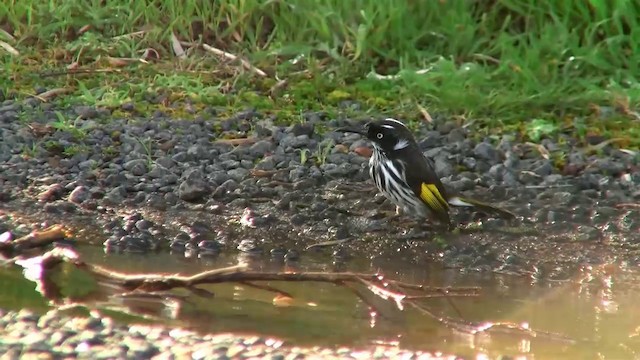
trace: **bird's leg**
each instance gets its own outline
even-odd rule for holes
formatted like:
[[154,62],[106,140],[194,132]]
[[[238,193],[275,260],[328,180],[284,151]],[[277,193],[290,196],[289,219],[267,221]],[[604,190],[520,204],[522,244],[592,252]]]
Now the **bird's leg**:
[[395,207],[395,212],[393,213],[389,212],[386,218],[389,222],[395,222],[399,220],[401,218],[402,214],[401,208],[398,206]]
[[397,225],[402,227],[413,226],[419,225],[419,221],[418,223],[413,217],[403,217],[402,211],[401,207],[397,206],[396,205],[396,209],[395,214],[389,215],[389,217],[387,218],[389,222],[393,222]]
[[400,215],[400,209],[397,205],[394,213],[390,210],[388,205],[392,205],[387,201],[383,201],[380,205],[377,206],[377,214],[378,214],[377,218],[380,219],[387,219],[388,221],[392,221],[399,217]]

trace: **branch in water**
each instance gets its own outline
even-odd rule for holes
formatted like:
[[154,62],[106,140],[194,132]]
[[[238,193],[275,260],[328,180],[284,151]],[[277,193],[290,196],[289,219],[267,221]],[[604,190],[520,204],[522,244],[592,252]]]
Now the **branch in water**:
[[70,263],[94,276],[97,280],[121,291],[129,296],[165,296],[164,292],[180,288],[189,290],[196,295],[209,297],[214,295],[206,290],[196,287],[198,285],[226,283],[237,283],[263,290],[276,293],[280,296],[292,298],[292,295],[270,284],[256,284],[256,282],[320,282],[331,283],[349,290],[366,304],[374,312],[388,318],[394,318],[393,314],[385,304],[394,305],[396,313],[403,310],[407,305],[447,327],[466,334],[495,333],[548,339],[565,342],[576,342],[560,334],[534,330],[525,325],[502,322],[494,323],[490,322],[476,323],[464,320],[455,306],[460,319],[437,315],[424,306],[420,301],[432,297],[444,297],[451,302],[453,297],[479,296],[479,287],[432,287],[387,279],[379,274],[310,272],[293,273],[287,272],[264,272],[248,271],[246,264],[205,271],[189,276],[169,274],[125,274],[86,263],[70,248],[56,248],[39,257],[40,262],[29,261],[31,266],[36,265],[41,267],[41,281],[45,281],[48,272],[64,262]]
[[13,241],[0,242],[0,254],[8,258],[16,256],[28,250],[47,246],[57,241],[62,240],[67,236],[65,228],[60,225],[53,225],[43,230],[35,231]]

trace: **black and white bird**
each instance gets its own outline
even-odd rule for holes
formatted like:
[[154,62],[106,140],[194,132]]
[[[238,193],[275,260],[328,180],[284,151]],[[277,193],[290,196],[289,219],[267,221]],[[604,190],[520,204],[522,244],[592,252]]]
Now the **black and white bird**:
[[514,214],[506,210],[475,200],[448,193],[434,169],[430,160],[423,154],[410,130],[401,121],[390,118],[365,123],[364,128],[340,128],[335,131],[358,133],[366,137],[372,142],[373,152],[369,162],[369,173],[375,184],[385,197],[395,204],[397,211],[401,210],[406,214],[417,219],[434,218],[452,228],[449,214],[450,206],[473,207],[481,211],[495,214],[507,219],[515,218]]

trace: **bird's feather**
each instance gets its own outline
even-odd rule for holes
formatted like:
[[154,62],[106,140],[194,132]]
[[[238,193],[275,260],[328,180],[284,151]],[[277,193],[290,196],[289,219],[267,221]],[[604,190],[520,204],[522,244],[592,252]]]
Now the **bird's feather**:
[[421,187],[420,198],[429,205],[430,208],[439,210],[440,211],[447,210],[448,206],[447,201],[443,198],[436,185],[432,184],[422,183]]
[[449,199],[448,203],[455,206],[462,206],[473,207],[484,212],[496,214],[505,219],[512,219],[516,218],[515,214],[514,214],[507,210],[476,200],[468,198],[464,198],[459,196],[455,196]]
[[449,207],[447,200],[448,196],[444,187],[427,158],[423,156],[416,156],[412,154],[422,154],[415,141],[410,141],[408,146],[400,150],[395,151],[388,155],[396,161],[402,163],[403,168],[407,170],[404,174],[407,185],[411,188],[415,195],[417,196],[430,208],[437,219],[447,224],[450,224]]

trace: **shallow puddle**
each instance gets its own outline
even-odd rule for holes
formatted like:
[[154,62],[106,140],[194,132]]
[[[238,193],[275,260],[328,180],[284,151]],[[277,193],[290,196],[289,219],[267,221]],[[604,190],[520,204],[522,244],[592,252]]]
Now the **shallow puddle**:
[[[316,283],[268,283],[292,294],[293,300],[274,299],[273,293],[239,284],[228,284],[200,286],[214,294],[213,298],[180,291],[173,292],[181,299],[128,299],[93,296],[94,300],[86,300],[89,294],[108,293],[69,267],[64,267],[57,275],[63,297],[81,299],[122,319],[157,321],[173,326],[186,327],[204,332],[234,332],[279,337],[295,345],[356,346],[383,344],[418,350],[440,351],[467,356],[488,355],[493,358],[499,355],[520,355],[522,359],[583,359],[590,358],[613,359],[630,358],[640,353],[640,309],[637,305],[640,289],[634,287],[640,277],[614,268],[592,270],[579,276],[582,281],[552,282],[533,282],[524,277],[482,273],[464,273],[458,270],[384,259],[351,261],[345,264],[333,263],[329,257],[307,255],[297,262],[288,263],[265,256],[256,257],[228,254],[210,258],[190,259],[164,252],[144,255],[126,254],[105,254],[100,247],[82,245],[79,250],[85,262],[128,273],[169,273],[186,275],[245,262],[254,270],[271,271],[326,271],[379,272],[392,279],[433,286],[481,286],[481,296],[470,298],[439,298],[427,300],[425,304],[432,312],[475,322],[500,322],[527,323],[533,329],[563,334],[576,342],[568,342],[557,339],[527,339],[514,335],[470,335],[456,332],[410,308],[398,312],[391,304],[384,302],[386,318],[371,316],[368,306],[350,291],[332,284]],[[0,294],[0,308],[45,310],[51,305],[36,291],[34,282],[25,279],[18,267],[1,267],[0,274],[3,290]]]

